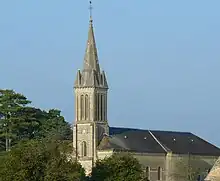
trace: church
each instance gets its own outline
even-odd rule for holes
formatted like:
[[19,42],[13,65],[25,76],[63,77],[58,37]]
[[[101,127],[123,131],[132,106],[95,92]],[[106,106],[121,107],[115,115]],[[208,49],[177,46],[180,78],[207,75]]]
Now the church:
[[151,181],[185,181],[194,174],[198,174],[198,180],[204,178],[212,167],[220,155],[220,149],[201,138],[191,133],[187,132],[161,131],[126,128],[110,127],[107,115],[108,109],[108,83],[106,73],[101,69],[97,51],[92,17],[90,16],[88,36],[82,71],[78,69],[74,85],[75,105],[75,118],[73,126],[73,146],[76,158],[85,169],[87,174],[91,173],[92,168],[98,159],[102,159],[118,152],[129,152],[142,164],[145,178]]

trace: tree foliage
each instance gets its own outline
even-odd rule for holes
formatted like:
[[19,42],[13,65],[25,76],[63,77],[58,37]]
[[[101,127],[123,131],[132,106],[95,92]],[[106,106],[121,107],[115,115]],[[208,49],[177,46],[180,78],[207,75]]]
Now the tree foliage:
[[49,137],[56,137],[61,140],[72,140],[72,131],[70,125],[65,120],[63,116],[61,116],[61,111],[54,109],[49,110],[48,112],[37,108],[32,107],[28,104],[32,103],[23,95],[16,92],[12,90],[0,90],[0,151],[11,147],[18,143],[19,141],[24,140],[37,139]]
[[40,120],[39,137],[52,137],[56,136],[58,138],[62,140],[72,140],[72,131],[70,127],[70,124],[66,122],[63,116],[61,116],[61,111],[56,109],[52,109],[47,112],[44,112],[44,119],[42,119]]
[[0,122],[0,138],[5,137],[6,146],[7,148],[5,149],[10,149],[10,144],[11,140],[17,139],[16,138],[17,135],[13,131],[17,129],[17,125],[21,125],[22,124],[22,120],[17,115],[18,112],[21,112],[21,108],[22,109],[31,102],[24,96],[22,94],[16,93],[12,90],[0,90],[0,113],[1,117]]
[[60,181],[81,181],[85,179],[84,169],[77,163],[69,158],[68,157],[63,146],[66,144],[60,141],[34,140],[29,141],[20,143],[4,156],[0,158],[0,181],[9,181],[13,180],[22,181],[55,181],[53,180]]
[[122,154],[115,154],[108,158],[103,159],[105,160],[98,161],[92,171],[91,178],[92,181],[140,181],[142,178],[142,171],[141,166],[137,159],[128,154],[124,154],[120,153]]

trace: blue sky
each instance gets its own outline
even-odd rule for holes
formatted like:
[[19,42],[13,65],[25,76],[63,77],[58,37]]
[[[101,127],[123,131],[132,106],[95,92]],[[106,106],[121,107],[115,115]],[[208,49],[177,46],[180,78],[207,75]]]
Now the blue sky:
[[[186,0],[182,1],[170,0],[141,0],[137,1],[113,0],[93,0],[94,9],[93,13],[96,39],[101,67],[106,71],[110,87],[109,94],[109,123],[113,126],[121,126],[161,130],[171,130],[190,131],[220,146],[220,135],[219,131],[220,123],[220,36],[220,0],[209,1],[205,0]],[[13,1],[0,1],[0,84],[0,88],[8,88],[24,94],[33,101],[33,105],[43,109],[58,108],[70,123],[74,118],[74,109],[73,84],[77,69],[82,67],[83,59],[87,38],[89,14],[88,13],[88,0],[47,0],[29,1],[25,0]]]

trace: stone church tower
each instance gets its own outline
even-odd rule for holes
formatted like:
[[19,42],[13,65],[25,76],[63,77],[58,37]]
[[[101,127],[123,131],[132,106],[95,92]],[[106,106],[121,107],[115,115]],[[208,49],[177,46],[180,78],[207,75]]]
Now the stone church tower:
[[92,167],[95,163],[97,158],[97,147],[103,137],[104,134],[109,134],[109,128],[107,118],[107,96],[108,86],[106,78],[104,71],[101,71],[98,59],[97,51],[94,33],[93,22],[92,17],[90,17],[88,37],[86,50],[82,70],[78,70],[74,86],[75,100],[75,121],[73,129],[73,146],[75,150],[77,160],[80,162],[87,172],[91,171]]

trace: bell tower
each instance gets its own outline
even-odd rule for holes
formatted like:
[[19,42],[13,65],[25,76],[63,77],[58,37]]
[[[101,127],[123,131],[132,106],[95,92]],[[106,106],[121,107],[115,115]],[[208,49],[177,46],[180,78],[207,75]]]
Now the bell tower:
[[[93,20],[90,13],[89,28],[88,37],[82,70],[78,70],[76,78],[74,85],[75,103],[75,120],[73,128],[73,146],[76,153],[76,158],[82,165],[85,169],[87,173],[90,173],[93,166],[97,158],[97,151],[96,149],[104,134],[108,134],[109,130],[107,118],[107,98],[108,86],[106,76],[104,71],[101,71],[99,63],[94,33]],[[91,9],[91,1],[90,3],[90,11]]]

